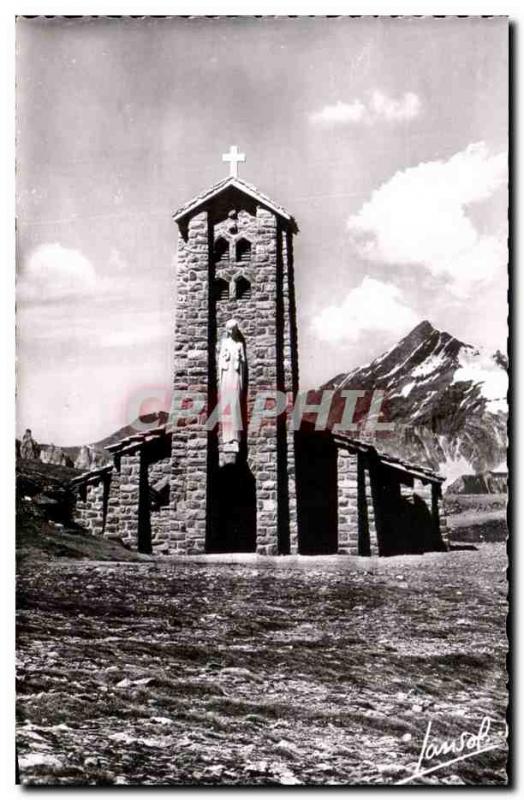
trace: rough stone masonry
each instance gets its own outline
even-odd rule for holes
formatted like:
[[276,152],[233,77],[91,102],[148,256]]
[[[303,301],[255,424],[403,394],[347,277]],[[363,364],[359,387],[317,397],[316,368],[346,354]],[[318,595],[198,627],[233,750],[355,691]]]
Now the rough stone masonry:
[[[232,462],[223,451],[218,428],[208,429],[205,413],[197,413],[182,425],[166,425],[131,436],[108,447],[114,463],[84,474],[74,482],[78,494],[77,521],[95,534],[120,538],[129,546],[147,552],[175,555],[214,552],[249,551],[267,555],[302,553],[381,554],[446,548],[445,523],[440,512],[441,478],[430,471],[380,454],[372,445],[343,436],[320,435],[315,431],[292,431],[288,415],[268,417],[260,427],[247,426],[238,455]],[[174,403],[190,395],[206,397],[207,412],[217,404],[217,356],[227,320],[236,318],[243,336],[247,364],[246,419],[250,419],[256,399],[266,392],[283,391],[293,402],[298,390],[298,353],[294,277],[293,238],[298,230],[292,215],[238,177],[235,173],[179,209],[173,216],[178,227],[173,390]]]

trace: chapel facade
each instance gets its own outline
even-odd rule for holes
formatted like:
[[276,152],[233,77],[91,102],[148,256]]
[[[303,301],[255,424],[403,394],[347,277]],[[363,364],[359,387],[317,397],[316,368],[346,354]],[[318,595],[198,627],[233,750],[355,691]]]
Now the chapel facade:
[[[232,147],[230,176],[177,210],[172,217],[178,228],[173,387],[173,410],[184,410],[179,421],[175,412],[165,424],[139,432],[107,447],[113,463],[82,475],[72,483],[77,494],[76,521],[96,535],[118,538],[139,551],[173,556],[226,552],[254,552],[265,555],[332,553],[366,555],[446,549],[445,521],[440,508],[442,478],[430,471],[381,454],[372,444],[327,431],[294,430],[289,413],[269,414],[257,425],[249,423],[277,390],[292,407],[298,393],[298,353],[293,244],[298,228],[291,214],[237,176],[236,163],[243,158]],[[209,425],[209,414],[220,405],[228,389],[227,423]]]

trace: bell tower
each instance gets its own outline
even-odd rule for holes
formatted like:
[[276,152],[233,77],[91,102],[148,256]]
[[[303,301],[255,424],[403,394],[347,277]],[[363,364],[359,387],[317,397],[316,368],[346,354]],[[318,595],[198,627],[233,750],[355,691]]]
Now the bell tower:
[[[297,551],[297,539],[294,438],[289,415],[275,413],[276,391],[292,405],[298,389],[298,364],[293,262],[293,237],[298,227],[289,213],[238,176],[238,164],[246,159],[234,146],[222,159],[230,163],[230,175],[178,210],[173,217],[179,228],[175,334],[174,397],[205,397],[205,407],[189,424],[174,428],[172,437],[171,518],[175,552],[186,553],[251,551],[270,555]],[[208,416],[216,408],[220,392],[219,351],[233,319],[238,324],[236,337],[246,358],[241,382],[243,429],[238,442],[225,442],[221,426],[205,424]]]

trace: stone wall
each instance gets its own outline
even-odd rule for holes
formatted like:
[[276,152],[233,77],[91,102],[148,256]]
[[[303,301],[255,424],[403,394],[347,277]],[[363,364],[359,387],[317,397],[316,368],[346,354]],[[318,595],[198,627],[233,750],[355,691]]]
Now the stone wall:
[[[171,530],[170,519],[170,504],[156,508],[150,508],[149,512],[150,516],[150,526],[152,550],[154,554],[174,554],[177,550],[175,535]],[[153,488],[163,481],[171,482],[172,478],[171,469],[171,457],[163,457],[148,464],[147,473],[147,477],[148,485]],[[169,494],[171,496],[171,484]]]
[[[116,456],[111,474],[89,478],[76,507],[77,520],[93,533],[121,537],[130,547],[170,554],[202,554],[209,545],[210,532],[225,507],[216,503],[218,488],[249,486],[249,512],[256,506],[256,551],[261,554],[330,552],[375,555],[379,552],[379,534],[394,540],[407,507],[421,501],[434,543],[446,541],[446,522],[442,514],[440,486],[426,482],[408,486],[413,477],[399,478],[374,450],[372,458],[361,446],[340,446],[331,439],[312,446],[312,468],[302,469],[309,452],[292,428],[290,415],[265,418],[261,426],[247,428],[244,453],[247,461],[230,481],[222,465],[218,432],[206,430],[205,419],[217,402],[217,353],[227,320],[235,316],[244,335],[248,365],[247,418],[252,420],[254,403],[261,393],[285,392],[291,406],[298,390],[298,355],[293,256],[294,223],[267,206],[261,196],[229,186],[218,194],[203,196],[201,205],[177,217],[180,232],[177,251],[173,389],[175,406],[181,394],[193,393],[208,401],[201,413],[173,429],[171,440],[163,439],[167,452],[151,451],[147,439],[137,443],[134,436]],[[304,479],[309,495],[308,510],[312,512],[311,496],[318,498],[320,513],[311,513],[306,542],[300,540],[298,516],[304,528]],[[151,486],[165,478],[170,486],[168,505],[151,503]],[[327,520],[317,551],[314,542],[320,518]],[[236,518],[230,527],[235,537],[242,526]],[[254,513],[244,527],[253,530]],[[243,484],[238,475],[249,472]],[[321,479],[315,465],[325,470]],[[398,516],[390,512],[397,502]],[[385,506],[392,524],[386,524]]]
[[446,515],[445,514],[441,486],[436,484],[432,484],[431,489],[431,504],[432,512],[440,539],[442,550],[449,550],[449,532]]
[[[175,354],[174,393],[189,391],[208,396],[209,344],[208,316],[209,302],[209,273],[210,249],[207,210],[190,218],[186,229],[182,225],[179,241],[177,264],[177,303],[175,329]],[[189,425],[173,431],[171,483],[173,487],[171,506],[173,545],[176,551],[191,553],[204,553],[206,540],[207,448],[207,433],[202,418]]]
[[75,488],[75,502],[73,510],[73,519],[76,524],[82,527],[85,527],[87,504],[87,485],[81,485]]
[[[76,491],[75,521],[92,533],[110,538],[120,538],[130,549],[159,554],[174,554],[179,551],[179,534],[173,531],[170,499],[172,474],[171,455],[171,436],[165,433],[154,440],[146,440],[132,445],[115,455],[112,471],[87,479],[84,485],[78,487]],[[157,486],[161,485],[169,499],[165,505],[160,503],[161,496]]]
[[[298,375],[296,359],[296,328],[290,233],[280,228],[275,213],[234,192],[219,200],[181,226],[177,264],[177,306],[175,340],[175,391],[203,391],[208,399],[208,409],[214,408],[217,394],[216,360],[227,319],[236,318],[245,339],[248,371],[247,415],[250,420],[257,395],[262,392],[295,392]],[[292,431],[286,431],[283,416],[281,421],[266,419],[259,430],[246,430],[247,462],[256,484],[257,551],[266,555],[297,550],[296,498],[294,480],[294,440]],[[196,424],[174,432],[172,450],[172,482],[175,487],[172,497],[173,536],[179,552],[203,552],[206,540],[206,524],[213,524],[213,492],[220,461],[218,431],[208,433]],[[240,297],[239,281],[244,281],[249,290]]]
[[[255,253],[256,287],[257,297],[255,342],[253,347],[254,357],[251,370],[250,403],[251,407],[256,392],[275,391],[277,387],[277,336],[276,305],[277,283],[277,221],[275,215],[267,209],[257,207],[257,233]],[[257,553],[275,556],[279,550],[278,536],[277,479],[277,422],[273,417],[264,420],[258,431],[250,434],[248,438],[248,460],[256,480],[257,502]]]
[[107,506],[104,535],[110,538],[121,538],[120,517],[120,504],[121,500],[120,493],[120,458],[116,457],[107,486],[108,497],[107,498]]
[[83,527],[90,533],[94,535],[101,536],[104,530],[104,505],[105,483],[102,479],[98,478],[87,483],[85,490],[85,502],[80,501],[77,505],[77,512],[75,516],[75,521]]
[[359,555],[376,556],[379,554],[377,531],[375,516],[375,510],[372,491],[372,466],[368,455],[363,453],[358,453],[358,490],[359,528]]
[[[213,281],[224,280],[229,285],[229,296],[221,298],[212,293],[216,326],[214,339],[218,350],[220,343],[220,339],[224,331],[226,321],[231,318],[236,318],[245,338],[248,364],[252,363],[253,354],[252,350],[257,331],[257,303],[270,298],[264,296],[264,288],[259,281],[255,263],[255,245],[257,234],[257,216],[242,208],[233,218],[229,216],[214,223],[213,234],[214,245],[221,240],[227,242],[227,252],[218,260],[213,259]],[[251,283],[250,296],[238,297],[237,282],[241,276]],[[244,256],[242,261],[237,261],[237,252],[238,244],[243,241],[249,241],[251,247],[250,258]]]
[[140,477],[140,447],[134,447],[120,453],[120,500],[119,527],[120,537],[125,544],[133,549],[137,549],[139,525]]
[[296,452],[295,437],[288,420],[288,428],[286,432],[286,459],[285,470],[287,474],[289,521],[289,552],[292,554],[297,554],[299,549],[299,543],[297,493],[296,482],[297,477],[295,460],[296,456]]
[[[309,436],[300,450],[301,479],[309,481],[306,500],[311,506],[313,491],[319,489],[318,503],[328,500],[324,517],[318,514],[317,499],[308,514],[315,516],[314,530],[309,530],[307,544],[296,535],[291,537],[288,552],[337,552],[341,554],[372,556],[391,554],[391,537],[398,538],[401,549],[408,529],[412,531],[411,540],[405,542],[407,549],[397,552],[422,552],[448,548],[446,519],[442,512],[442,492],[438,483],[421,480],[399,472],[398,476],[387,466],[389,481],[394,480],[393,496],[398,495],[398,512],[389,506],[384,518],[381,488],[383,466],[377,456],[317,435]],[[129,548],[157,554],[173,555],[195,552],[185,532],[173,528],[172,498],[178,494],[173,483],[171,436],[165,433],[154,441],[145,441],[130,445],[116,456],[112,471],[90,477],[77,491],[75,521],[93,534],[121,538]],[[258,482],[257,497],[265,528],[274,536],[273,542],[265,538],[259,522],[257,550],[263,553],[279,553],[277,531],[280,521],[278,485],[274,478],[281,455],[270,445],[278,446],[274,425],[267,425],[258,436],[253,436],[254,451],[251,455]],[[184,481],[194,500],[206,507],[205,493],[190,465]],[[333,473],[327,483],[325,472],[331,473],[329,449],[333,449]],[[336,506],[336,515],[333,521],[328,507]],[[304,472],[304,461],[309,464],[309,478]],[[326,525],[332,532],[333,538],[325,533]],[[207,439],[200,437],[201,445],[204,449]],[[166,488],[169,492],[162,498],[159,493]]]
[[[369,556],[393,554],[403,552],[425,552],[447,548],[447,534],[446,521],[442,514],[441,490],[439,483],[421,480],[400,471],[395,475],[389,467],[388,480],[393,482],[390,489],[390,499],[385,507],[386,497],[382,494],[383,464],[377,456],[366,452],[359,452],[339,444],[337,451],[338,543],[338,553]],[[391,496],[399,498],[391,504]],[[395,540],[399,549],[395,551]]]
[[[283,373],[278,376],[279,389],[288,396],[290,404],[294,404],[298,390],[299,373],[298,368],[298,351],[295,292],[294,285],[293,239],[292,232],[281,227],[279,231],[279,279],[277,289],[279,327],[278,356],[278,364]],[[282,439],[283,458],[285,462],[283,469],[283,480],[287,480],[287,490],[289,553],[298,553],[298,525],[295,457],[296,453],[295,437],[291,423],[291,415],[288,415],[286,421],[287,429],[278,432]]]
[[358,453],[339,447],[337,453],[337,477],[338,499],[338,554],[359,555],[358,488]]

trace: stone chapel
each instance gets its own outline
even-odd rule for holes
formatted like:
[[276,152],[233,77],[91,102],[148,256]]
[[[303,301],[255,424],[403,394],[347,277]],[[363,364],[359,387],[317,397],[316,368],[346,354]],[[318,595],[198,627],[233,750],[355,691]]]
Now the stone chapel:
[[[445,521],[440,510],[442,478],[429,470],[380,453],[373,444],[329,431],[293,430],[286,413],[265,417],[262,425],[252,428],[249,423],[257,398],[278,390],[293,402],[298,392],[298,346],[294,277],[293,240],[299,229],[291,214],[237,175],[237,164],[245,158],[235,147],[223,159],[230,162],[230,175],[177,210],[172,217],[178,228],[174,355],[173,398],[205,398],[181,426],[170,421],[128,437],[106,447],[113,463],[81,475],[72,482],[76,495],[76,521],[94,534],[121,539],[128,546],[143,552],[173,556],[225,552],[254,552],[265,555],[340,553],[358,555],[377,555],[445,549],[447,545]],[[233,388],[229,425],[206,426],[206,411],[216,408],[225,386]]]

